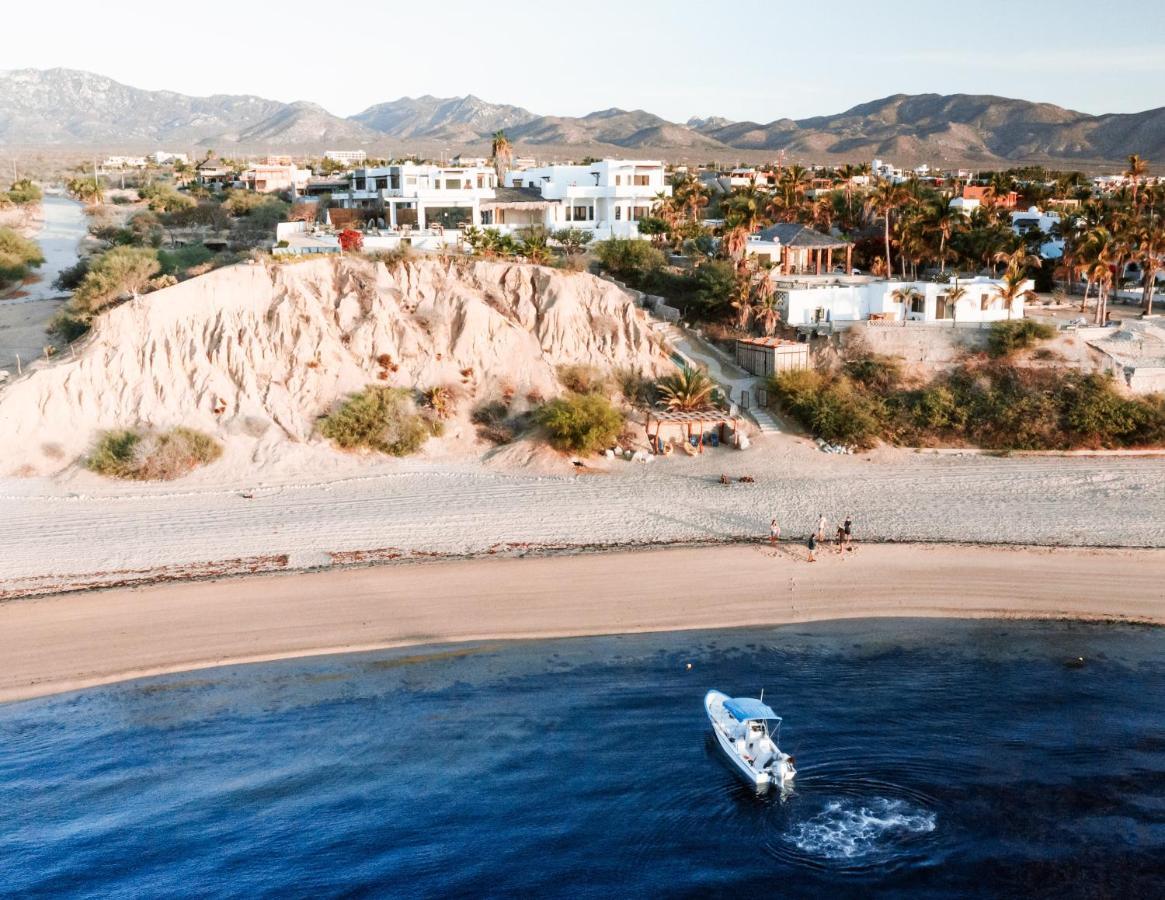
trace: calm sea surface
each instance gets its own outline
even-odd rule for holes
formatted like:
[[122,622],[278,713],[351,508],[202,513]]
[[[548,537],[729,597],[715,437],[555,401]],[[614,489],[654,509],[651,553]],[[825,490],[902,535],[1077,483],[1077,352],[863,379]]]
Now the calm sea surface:
[[[186,897],[459,896],[704,896],[759,891],[765,896],[950,896],[1159,897],[1165,894],[1165,630],[1080,624],[883,620],[762,629],[463,646],[309,659],[167,676],[0,708],[0,896]],[[785,717],[781,747],[797,755],[799,772],[793,794],[758,796],[721,761],[702,710],[703,693],[712,686],[734,695],[760,693]]]

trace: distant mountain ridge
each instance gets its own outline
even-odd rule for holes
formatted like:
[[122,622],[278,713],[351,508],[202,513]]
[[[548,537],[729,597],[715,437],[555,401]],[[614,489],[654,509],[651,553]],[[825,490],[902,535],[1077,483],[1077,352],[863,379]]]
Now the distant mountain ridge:
[[662,152],[715,158],[736,151],[784,152],[789,159],[867,160],[878,155],[904,164],[919,161],[994,164],[1018,161],[1122,161],[1133,152],[1151,160],[1165,159],[1165,107],[1129,114],[1089,115],[1049,104],[985,95],[897,95],[861,104],[839,114],[764,123],[709,117],[676,124],[643,110],[605,109],[581,117],[541,115],[518,106],[490,103],[472,95],[452,98],[425,96],[380,103],[346,119],[310,102],[284,103],[250,95],[189,96],[173,92],[141,90],[89,72],[59,69],[0,71],[0,146],[156,145],[213,147],[227,153],[231,148],[322,150],[325,146],[384,147],[388,141],[480,147],[500,128],[518,145],[587,147],[601,153]]

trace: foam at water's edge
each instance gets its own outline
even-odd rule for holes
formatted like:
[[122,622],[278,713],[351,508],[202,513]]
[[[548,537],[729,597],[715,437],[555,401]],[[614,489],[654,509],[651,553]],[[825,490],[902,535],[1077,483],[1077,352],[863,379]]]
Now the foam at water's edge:
[[914,806],[901,799],[875,798],[867,801],[831,801],[821,813],[790,829],[789,837],[802,852],[831,859],[854,860],[893,851],[893,842],[897,839],[932,832],[936,826],[935,813]]

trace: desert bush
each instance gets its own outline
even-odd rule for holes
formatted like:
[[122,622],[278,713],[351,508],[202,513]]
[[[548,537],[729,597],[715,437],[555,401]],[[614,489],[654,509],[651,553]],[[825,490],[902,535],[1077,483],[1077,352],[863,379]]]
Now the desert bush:
[[38,203],[42,200],[43,194],[40,188],[29,179],[21,179],[14,182],[6,194],[8,200],[12,203],[20,205]]
[[350,395],[335,411],[322,419],[319,428],[321,434],[343,449],[368,449],[396,456],[404,456],[416,452],[437,429],[418,413],[408,390],[370,384],[362,392]]
[[456,398],[453,389],[448,386],[441,385],[428,388],[422,392],[423,401],[428,408],[432,410],[438,419],[448,419],[456,410]]
[[864,449],[872,446],[887,433],[887,412],[883,404],[847,376],[830,377],[814,370],[800,370],[771,375],[767,383],[771,396],[786,410],[819,437],[829,442],[845,444]]
[[171,275],[182,276],[188,273],[190,269],[204,265],[213,259],[214,253],[199,243],[170,250],[159,251],[157,255],[160,266],[160,270],[163,275]]
[[569,391],[580,394],[603,392],[610,388],[610,379],[603,371],[594,366],[580,364],[560,365],[556,370],[560,382]]
[[95,313],[108,306],[123,294],[142,291],[161,268],[156,252],[151,249],[134,247],[116,247],[90,259],[87,272],[74,292],[72,303],[73,312],[83,315]]
[[867,353],[850,357],[844,362],[843,369],[846,375],[869,390],[883,394],[887,394],[898,389],[902,380],[902,364],[898,358],[879,354]]
[[617,276],[631,277],[632,279],[641,278],[649,273],[663,268],[666,262],[663,252],[646,241],[635,239],[625,239],[614,238],[594,244],[594,252],[603,268]]
[[1030,319],[1020,319],[1016,320],[996,322],[992,324],[988,337],[988,350],[990,357],[1001,358],[1030,347],[1043,340],[1047,340],[1055,336],[1056,332],[1054,326]]
[[552,445],[559,449],[577,453],[590,453],[610,446],[622,431],[624,420],[623,414],[602,394],[570,394],[551,401],[541,408],[536,415],[536,420],[547,431]]
[[49,333],[57,336],[70,344],[86,334],[90,329],[91,323],[88,317],[80,316],[66,308],[58,311],[49,322],[47,329]]
[[121,429],[101,433],[93,450],[85,462],[89,469],[107,477],[132,480],[171,480],[218,459],[222,453],[222,446],[209,435],[189,428],[179,427],[163,432],[156,432],[145,429]]
[[29,273],[31,269],[40,266],[44,261],[40,248],[35,242],[27,239],[11,228],[0,228],[0,287],[23,280]]
[[87,258],[81,258],[72,266],[62,269],[53,283],[55,289],[63,291],[73,291],[81,284],[89,269],[89,263]]
[[639,408],[647,408],[654,404],[658,395],[654,381],[646,376],[640,367],[626,367],[615,371],[615,380],[625,401],[632,406]]
[[147,201],[150,211],[171,213],[193,208],[197,205],[195,200],[189,196],[178,192],[172,185],[160,182],[141,187],[138,192],[141,199]]

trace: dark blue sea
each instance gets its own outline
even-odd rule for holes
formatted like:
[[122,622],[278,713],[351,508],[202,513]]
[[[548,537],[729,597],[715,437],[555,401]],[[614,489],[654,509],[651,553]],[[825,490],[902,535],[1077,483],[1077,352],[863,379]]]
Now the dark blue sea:
[[[878,620],[758,629],[471,645],[314,658],[161,677],[0,707],[0,895],[8,897],[624,897],[689,896],[1160,897],[1165,895],[1165,630],[1127,626],[980,621]],[[720,760],[701,707],[708,688],[765,698],[784,718],[781,747],[797,756],[799,772],[792,795],[757,795]]]

